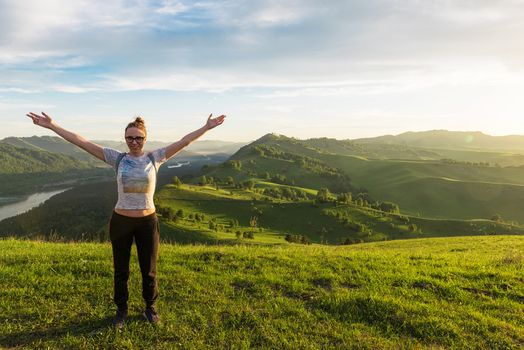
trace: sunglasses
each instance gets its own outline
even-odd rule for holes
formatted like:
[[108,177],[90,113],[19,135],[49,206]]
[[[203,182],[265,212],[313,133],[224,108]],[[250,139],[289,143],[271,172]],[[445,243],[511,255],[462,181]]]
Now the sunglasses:
[[145,137],[139,136],[134,137],[132,136],[126,136],[125,138],[127,142],[131,142],[130,143],[134,141],[138,143],[142,143],[144,141]]

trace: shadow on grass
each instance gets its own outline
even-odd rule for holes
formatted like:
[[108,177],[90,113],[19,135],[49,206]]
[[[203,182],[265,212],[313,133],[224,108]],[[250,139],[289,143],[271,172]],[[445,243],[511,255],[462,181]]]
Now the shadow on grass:
[[[121,332],[113,328],[112,322],[113,316],[108,316],[101,319],[93,319],[76,322],[72,321],[67,324],[55,327],[44,328],[37,327],[41,329],[29,329],[7,335],[0,335],[0,348],[25,347],[37,342],[56,341],[68,335],[76,337],[82,336],[91,337],[108,332],[120,333]],[[145,326],[150,326],[140,314],[127,317],[126,324],[143,322]]]

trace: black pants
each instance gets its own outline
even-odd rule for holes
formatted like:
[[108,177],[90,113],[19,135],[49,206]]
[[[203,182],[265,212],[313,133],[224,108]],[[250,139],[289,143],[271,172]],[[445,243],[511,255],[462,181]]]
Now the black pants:
[[158,296],[158,291],[156,273],[156,265],[158,253],[159,239],[159,234],[158,219],[155,213],[142,217],[136,218],[124,216],[117,213],[114,211],[109,224],[109,231],[112,245],[114,273],[114,301],[118,308],[123,310],[127,310],[129,269],[131,248],[134,240],[137,248],[138,257],[142,278],[142,295],[147,308],[153,306]]

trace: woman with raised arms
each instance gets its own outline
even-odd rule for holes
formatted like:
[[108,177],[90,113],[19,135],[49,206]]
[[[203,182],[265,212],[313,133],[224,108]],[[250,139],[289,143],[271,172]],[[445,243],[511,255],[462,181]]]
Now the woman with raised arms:
[[125,127],[125,140],[130,152],[121,152],[110,148],[102,147],[78,135],[59,126],[50,116],[43,112],[39,115],[31,112],[26,115],[32,119],[34,124],[51,130],[63,138],[115,168],[118,193],[118,199],[109,223],[109,231],[113,254],[114,278],[114,299],[117,309],[113,322],[115,327],[122,328],[127,316],[129,266],[131,247],[134,240],[137,247],[138,257],[142,278],[142,294],[145,304],[144,317],[153,324],[159,323],[159,316],[155,308],[158,292],[156,269],[159,241],[159,227],[153,200],[158,168],[165,162],[206,132],[223,123],[225,115],[214,118],[210,114],[205,125],[168,146],[150,152],[143,150],[147,140],[147,133],[143,118],[139,117]]

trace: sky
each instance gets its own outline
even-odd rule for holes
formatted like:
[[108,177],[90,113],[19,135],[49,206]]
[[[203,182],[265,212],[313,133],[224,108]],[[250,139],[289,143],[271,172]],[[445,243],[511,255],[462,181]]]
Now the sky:
[[258,0],[193,1],[0,0],[0,138],[12,136],[53,135],[51,131],[34,126],[25,113],[46,111],[62,127],[93,140],[122,140],[125,125],[137,115],[145,117],[149,140],[175,141],[204,124],[209,114],[228,116],[222,125],[206,133],[201,139],[249,142],[271,132],[298,138],[327,137],[347,139],[438,129],[484,132],[491,135],[524,134],[524,48],[524,7],[521,0]]

